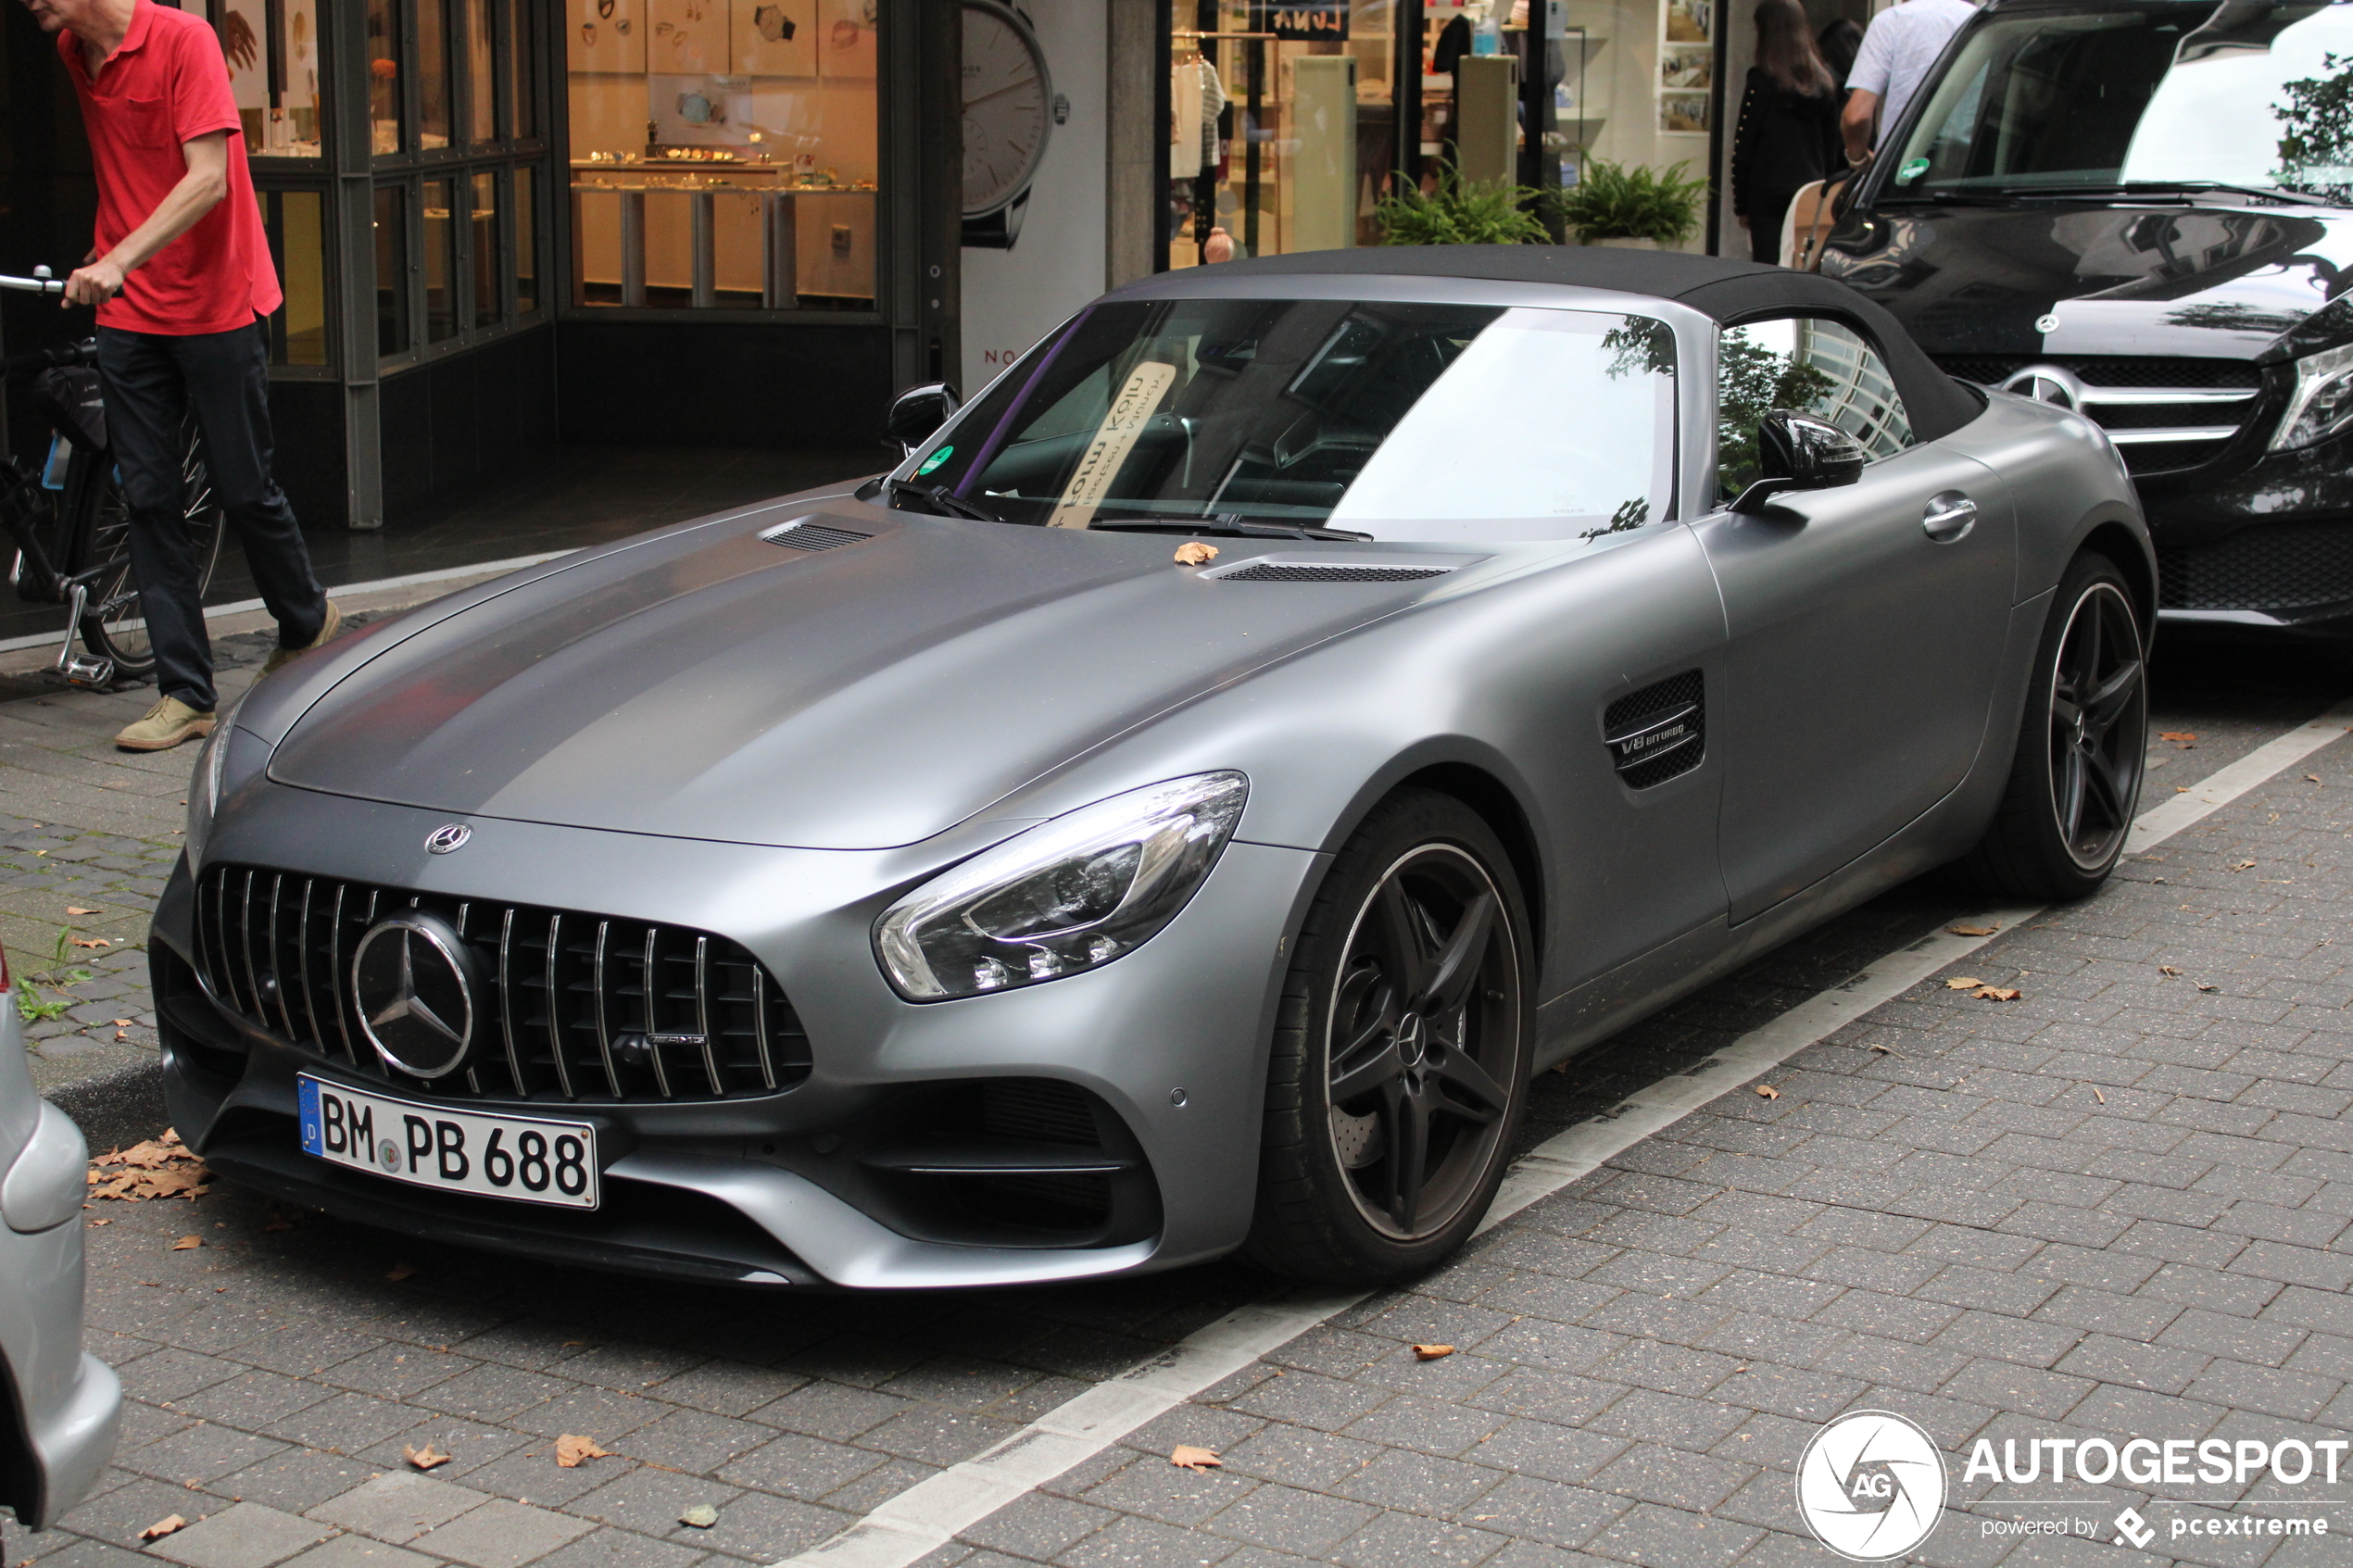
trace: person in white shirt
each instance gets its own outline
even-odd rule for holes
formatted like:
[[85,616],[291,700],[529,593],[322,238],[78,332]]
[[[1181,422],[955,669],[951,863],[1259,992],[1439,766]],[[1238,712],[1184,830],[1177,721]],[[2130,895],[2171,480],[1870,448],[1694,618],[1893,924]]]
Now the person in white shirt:
[[1860,163],[1901,117],[1951,37],[1977,12],[1972,0],[1901,0],[1872,19],[1847,78],[1848,97],[1840,120],[1849,162]]

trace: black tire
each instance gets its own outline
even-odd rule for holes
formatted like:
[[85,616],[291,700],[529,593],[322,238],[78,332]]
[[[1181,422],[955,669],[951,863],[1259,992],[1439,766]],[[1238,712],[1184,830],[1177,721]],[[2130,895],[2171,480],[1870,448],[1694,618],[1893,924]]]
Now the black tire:
[[1501,842],[1476,813],[1451,797],[1418,789],[1402,791],[1377,808],[1336,858],[1305,920],[1286,981],[1270,1054],[1256,1212],[1243,1255],[1262,1267],[1288,1276],[1353,1285],[1382,1285],[1436,1265],[1470,1236],[1503,1179],[1529,1094],[1536,979],[1525,903]]
[[2147,727],[2145,634],[2128,583],[2108,557],[2089,552],[2077,557],[2062,579],[2036,654],[2010,775],[1995,819],[1959,867],[1979,887],[2021,900],[2074,900],[2100,888],[2120,857],[2132,825],[2145,769]]
[[[86,549],[73,571],[102,568],[94,581],[81,628],[84,642],[95,654],[113,659],[118,678],[144,678],[153,673],[156,660],[131,568],[127,506],[109,467],[94,509]],[[224,532],[222,513],[213,497],[200,439],[191,416],[183,427],[182,509],[189,549],[196,572],[196,593],[200,601],[217,569]]]

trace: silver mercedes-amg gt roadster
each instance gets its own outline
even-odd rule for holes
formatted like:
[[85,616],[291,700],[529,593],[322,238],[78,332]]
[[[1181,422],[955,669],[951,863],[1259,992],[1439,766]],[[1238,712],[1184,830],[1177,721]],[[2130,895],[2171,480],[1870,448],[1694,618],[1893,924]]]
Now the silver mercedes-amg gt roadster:
[[2120,856],[2139,787],[2155,560],[2117,451],[2085,418],[1942,376],[1884,313],[1837,282],[1745,263],[1605,249],[1459,248],[1328,252],[1165,273],[1093,303],[962,408],[945,386],[912,389],[890,411],[907,458],[887,477],[746,508],[545,563],[362,630],[261,682],[209,742],[151,948],[175,1124],[215,1170],[262,1191],[396,1231],[601,1268],[780,1286],[967,1286],[1161,1270],[1233,1252],[1308,1278],[1381,1282],[1429,1266],[1469,1236],[1502,1178],[1532,1074],[1894,882],[1946,862],[2020,897],[2087,896]]

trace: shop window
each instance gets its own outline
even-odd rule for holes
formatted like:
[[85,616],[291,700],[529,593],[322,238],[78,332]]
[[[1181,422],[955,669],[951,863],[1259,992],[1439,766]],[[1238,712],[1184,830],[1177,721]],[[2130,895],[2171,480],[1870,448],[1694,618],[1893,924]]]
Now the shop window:
[[496,325],[502,317],[501,257],[497,174],[484,170],[472,176],[471,230],[471,273],[472,284],[472,323],[478,328]]
[[529,167],[517,167],[513,172],[514,188],[513,219],[515,230],[515,307],[518,316],[528,316],[539,309],[536,211],[536,170]]
[[508,66],[506,82],[512,138],[525,141],[538,134],[531,66],[535,56],[532,21],[534,11],[527,0],[505,0],[507,44],[505,57]]
[[284,367],[321,368],[329,365],[327,269],[323,192],[265,189],[258,194],[271,250],[282,282],[285,304],[271,320],[271,363]]
[[464,9],[467,66],[468,140],[479,144],[497,141],[496,87],[499,74],[495,67],[492,30],[492,0],[458,0]]
[[1765,412],[1775,408],[1806,412],[1833,423],[1861,443],[1871,461],[1894,455],[1916,444],[1902,400],[1880,353],[1864,336],[1841,323],[1822,318],[1800,317],[1752,323],[1724,330],[1718,341],[1718,472],[1720,495],[1730,499],[1757,477],[1756,429]]
[[1397,6],[1393,0],[1334,0],[1328,4],[1279,6],[1264,0],[1176,0],[1170,119],[1171,266],[1378,243],[1374,209],[1399,163],[1394,85]]
[[377,302],[377,352],[381,358],[405,353],[410,346],[409,246],[403,187],[388,185],[376,188],[373,197],[374,270]]
[[318,0],[186,0],[182,8],[209,21],[221,44],[248,157],[321,157],[321,69]]
[[446,178],[423,182],[422,244],[425,336],[428,343],[438,343],[457,336],[459,326],[456,288],[458,273],[456,257],[457,228],[453,212],[453,182]]
[[575,243],[573,301],[583,307],[871,309],[875,296],[875,245],[878,162],[876,8],[871,0],[564,0],[573,162],[569,181]]
[[402,91],[401,49],[398,11],[395,0],[369,0],[367,14],[371,153],[378,156],[396,155],[404,150],[400,100]]
[[448,148],[451,136],[451,91],[447,0],[414,0],[418,62],[418,146],[426,152]]

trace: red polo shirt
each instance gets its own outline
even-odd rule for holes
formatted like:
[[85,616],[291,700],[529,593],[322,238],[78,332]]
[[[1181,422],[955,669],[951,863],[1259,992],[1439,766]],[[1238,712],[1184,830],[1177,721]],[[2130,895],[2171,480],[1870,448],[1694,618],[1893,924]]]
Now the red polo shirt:
[[138,0],[126,37],[92,81],[80,43],[69,30],[58,33],[58,47],[79,97],[94,160],[97,185],[96,249],[102,257],[145,220],[188,171],[182,144],[209,132],[228,131],[225,196],[194,226],[128,276],[123,291],[96,310],[100,325],[151,333],[190,335],[238,330],[276,310],[283,299],[250,178],[238,114],[221,46],[207,23],[192,14]]

